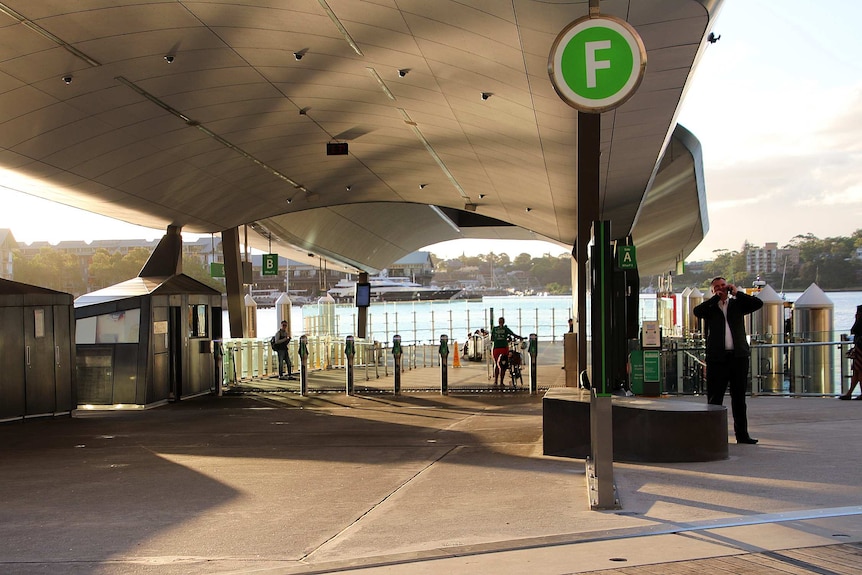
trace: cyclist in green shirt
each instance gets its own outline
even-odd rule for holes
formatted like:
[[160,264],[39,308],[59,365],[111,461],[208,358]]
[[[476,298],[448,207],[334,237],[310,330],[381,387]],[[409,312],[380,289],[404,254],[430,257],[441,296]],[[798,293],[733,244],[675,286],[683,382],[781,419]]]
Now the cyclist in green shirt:
[[495,379],[494,386],[498,385],[498,379],[501,384],[506,374],[501,373],[499,361],[500,355],[508,355],[508,344],[510,337],[519,339],[523,339],[511,330],[505,325],[505,318],[499,317],[497,326],[492,327],[490,337],[492,344],[492,355],[495,365]]

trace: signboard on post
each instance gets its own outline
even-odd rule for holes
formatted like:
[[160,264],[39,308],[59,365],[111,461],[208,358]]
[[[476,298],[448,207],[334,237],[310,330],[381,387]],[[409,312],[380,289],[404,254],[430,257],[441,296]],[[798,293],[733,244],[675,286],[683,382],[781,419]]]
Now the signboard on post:
[[618,267],[624,270],[637,269],[636,254],[635,246],[631,245],[618,246]]
[[642,80],[647,60],[646,51],[640,36],[626,21],[610,16],[587,16],[571,23],[559,34],[553,45],[549,58],[549,74],[554,87],[561,98],[571,106],[583,112],[600,113],[617,107],[633,95]]
[[659,322],[654,320],[644,320],[642,323],[642,346],[645,348],[661,348],[661,334],[659,324]]
[[262,257],[261,271],[261,275],[265,276],[270,275],[278,275],[278,254],[263,254]]
[[660,382],[661,374],[660,365],[661,355],[659,350],[643,350],[643,381],[646,383],[653,383]]

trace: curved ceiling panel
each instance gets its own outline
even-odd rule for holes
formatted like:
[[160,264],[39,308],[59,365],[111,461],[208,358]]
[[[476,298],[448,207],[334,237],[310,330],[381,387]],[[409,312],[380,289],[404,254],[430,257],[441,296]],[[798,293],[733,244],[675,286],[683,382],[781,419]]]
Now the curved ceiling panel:
[[[547,61],[553,39],[567,23],[588,13],[588,2],[449,0],[283,0],[139,2],[135,1],[0,0],[0,172],[4,185],[140,225],[159,228],[174,224],[192,232],[216,232],[254,221],[301,246],[314,245],[351,265],[377,267],[394,255],[453,235],[426,213],[404,227],[384,204],[430,204],[489,217],[571,246],[577,234],[576,145],[577,113],[558,98],[548,78]],[[638,92],[624,106],[602,115],[600,217],[611,220],[618,236],[629,233],[669,139],[687,80],[704,45],[719,0],[602,0],[601,12],[628,20],[642,35],[650,61]],[[347,155],[326,155],[327,143],[347,143]],[[379,206],[350,212],[350,204]],[[1,174],[15,172],[17,185]]]

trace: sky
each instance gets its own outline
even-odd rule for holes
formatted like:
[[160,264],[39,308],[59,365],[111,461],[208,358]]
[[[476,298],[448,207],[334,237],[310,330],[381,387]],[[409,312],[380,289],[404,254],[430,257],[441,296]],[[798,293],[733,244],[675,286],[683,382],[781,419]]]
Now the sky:
[[[862,59],[858,59],[858,28],[862,18],[862,3],[858,0],[725,0],[712,31],[721,38],[705,50],[687,92],[677,120],[700,140],[704,158],[709,232],[687,261],[713,259],[717,250],[740,250],[746,241],[760,247],[768,242],[787,243],[796,235],[812,234],[820,238],[850,235],[862,226]],[[0,228],[10,228],[18,242],[109,239],[159,239],[165,232],[135,226],[8,190],[0,173]],[[456,240],[424,248],[444,258],[489,253],[557,255],[571,251],[558,245],[536,241]]]

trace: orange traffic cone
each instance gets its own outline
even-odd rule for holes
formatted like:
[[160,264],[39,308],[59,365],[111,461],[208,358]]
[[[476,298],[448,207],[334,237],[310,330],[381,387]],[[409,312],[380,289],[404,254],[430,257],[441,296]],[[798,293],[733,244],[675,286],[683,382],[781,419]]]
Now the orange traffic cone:
[[454,367],[461,367],[459,352],[459,347],[457,341],[454,342],[453,368]]

